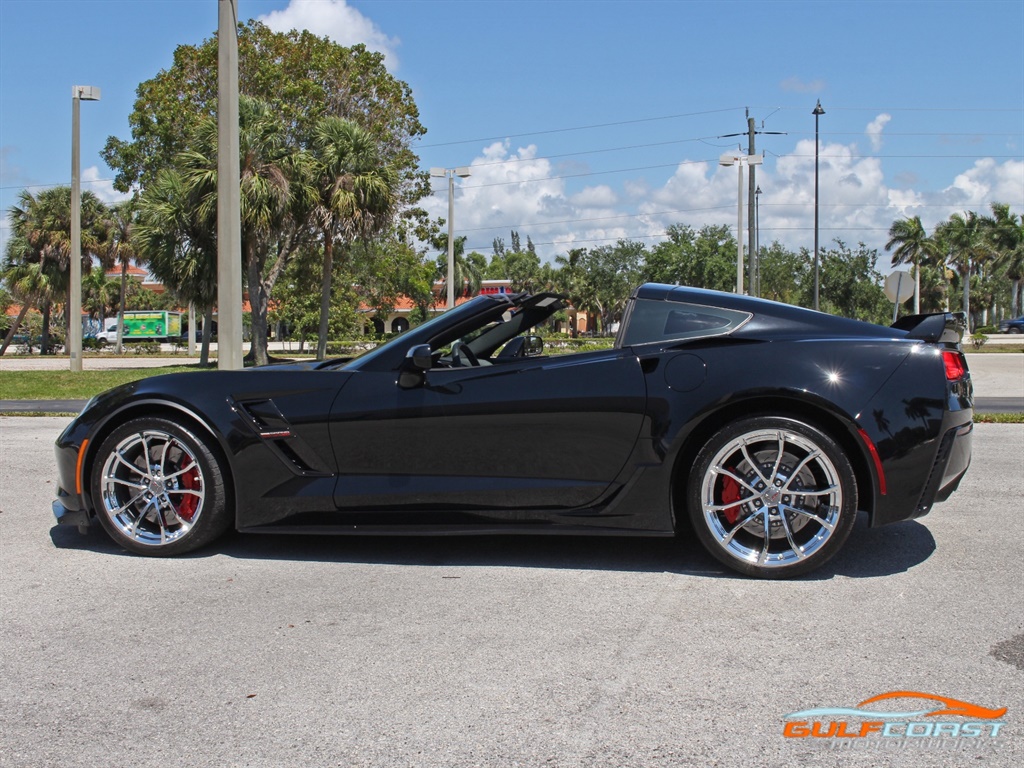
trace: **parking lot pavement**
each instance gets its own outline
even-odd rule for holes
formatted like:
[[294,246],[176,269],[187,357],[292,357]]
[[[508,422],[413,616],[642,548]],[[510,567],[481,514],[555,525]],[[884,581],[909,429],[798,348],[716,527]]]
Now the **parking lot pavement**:
[[[958,493],[923,519],[874,530],[860,523],[842,553],[819,573],[791,582],[757,582],[724,572],[692,542],[657,539],[505,538],[384,539],[235,535],[192,557],[151,559],[127,555],[97,531],[86,535],[52,526],[53,440],[68,419],[0,417],[0,643],[0,740],[5,768],[57,766],[416,766],[672,767],[683,766],[1018,766],[1024,764],[1024,624],[1020,543],[1024,537],[1024,425],[977,425],[974,462]],[[848,716],[854,736],[784,737],[785,715],[812,708],[849,707],[891,691],[927,692],[1007,712],[971,737],[962,716],[920,717],[919,733],[855,736],[864,719]],[[920,698],[875,708],[922,708]]]

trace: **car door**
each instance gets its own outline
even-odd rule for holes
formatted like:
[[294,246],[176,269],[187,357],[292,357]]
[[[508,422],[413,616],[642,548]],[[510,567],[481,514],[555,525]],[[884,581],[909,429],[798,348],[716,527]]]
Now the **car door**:
[[631,453],[641,427],[645,404],[645,385],[637,356],[619,349],[573,355],[521,359],[501,364],[429,370],[420,386],[407,389],[399,387],[394,373],[356,373],[349,382],[332,412],[332,436],[340,468],[335,502],[344,509],[499,510],[564,509],[590,505],[614,484]]

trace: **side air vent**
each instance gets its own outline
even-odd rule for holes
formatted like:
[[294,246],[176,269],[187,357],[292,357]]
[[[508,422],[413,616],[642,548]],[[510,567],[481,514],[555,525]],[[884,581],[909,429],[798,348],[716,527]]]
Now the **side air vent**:
[[260,399],[235,402],[235,410],[262,440],[265,445],[273,451],[284,464],[297,474],[304,475],[328,475],[332,472],[301,437],[295,433],[291,425],[271,399]]

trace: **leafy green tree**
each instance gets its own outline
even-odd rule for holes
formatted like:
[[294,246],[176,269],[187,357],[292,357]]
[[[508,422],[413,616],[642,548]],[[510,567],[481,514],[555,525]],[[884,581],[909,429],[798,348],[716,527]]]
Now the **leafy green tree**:
[[736,243],[726,226],[704,226],[698,231],[687,225],[671,225],[666,232],[668,239],[659,243],[652,248],[643,269],[643,279],[649,281],[728,291],[734,290],[736,279]]
[[[852,251],[843,241],[836,239],[834,248],[827,248],[820,251],[820,279],[819,304],[822,310],[833,314],[885,325],[891,320],[891,307],[881,286],[882,278],[876,267],[878,256],[877,251],[861,243]],[[812,300],[813,285],[808,285],[804,298],[804,306],[809,306]]]
[[0,334],[6,335],[10,324],[10,320],[7,313],[10,308],[14,303],[14,299],[7,289],[0,285]]
[[322,283],[323,262],[319,251],[311,247],[303,247],[297,251],[286,267],[275,287],[274,301],[269,311],[269,318],[285,331],[289,338],[298,338],[300,352],[304,349],[307,339],[316,338],[320,319],[320,287]]
[[504,260],[505,276],[510,282],[511,290],[515,292],[533,292],[540,287],[542,272],[540,260],[536,253],[528,251],[514,251],[507,253]]
[[[312,150],[318,126],[326,115],[354,122],[372,135],[382,168],[388,168],[396,175],[398,200],[406,226],[419,230],[431,230],[415,203],[429,192],[429,176],[418,169],[418,159],[411,148],[413,140],[424,133],[409,86],[387,72],[382,55],[359,45],[347,48],[307,32],[276,33],[257,21],[239,25],[239,80],[241,94],[265,102],[279,123],[277,143],[296,158],[302,150]],[[156,180],[160,172],[177,165],[183,152],[196,150],[193,127],[211,122],[216,114],[217,74],[217,41],[213,36],[198,46],[178,46],[171,67],[139,85],[134,109],[129,118],[131,140],[109,137],[103,155],[109,166],[117,171],[116,188],[126,191],[139,182],[144,189]],[[254,356],[262,360],[259,305],[264,301],[263,290],[273,286],[290,257],[315,228],[313,204],[301,204],[293,190],[289,192],[289,227],[276,230],[278,237],[257,247],[276,254],[267,264],[267,274],[252,272],[256,262],[249,259],[246,271],[253,307]],[[270,177],[264,177],[264,193],[275,186]],[[295,175],[289,175],[288,184],[304,186]],[[328,278],[336,271],[330,267],[321,274]],[[313,175],[305,180],[313,187]]]
[[599,315],[602,333],[608,333],[612,323],[619,319],[631,292],[640,281],[641,269],[645,259],[646,247],[643,243],[620,239],[614,246],[605,246],[588,250],[581,261],[583,289],[580,294],[583,305],[576,308]]
[[378,240],[359,243],[356,250],[354,281],[359,287],[359,294],[363,302],[374,310],[376,316],[383,319],[390,315],[401,300],[405,297],[427,317],[434,298],[433,287],[436,264],[425,262],[422,254],[410,243],[395,234]]
[[[429,177],[418,169],[418,159],[411,149],[411,141],[424,133],[410,87],[387,72],[383,54],[369,51],[362,45],[344,47],[306,31],[274,32],[258,21],[252,20],[238,25],[239,93],[265,101],[287,129],[286,143],[307,148],[322,117],[332,115],[355,122],[374,135],[385,163],[398,171],[406,187],[406,200],[417,200],[429,193]],[[108,165],[117,172],[116,187],[126,193],[138,182],[144,187],[182,151],[191,148],[189,138],[194,124],[216,115],[218,44],[214,35],[197,46],[181,45],[175,51],[172,66],[139,85],[135,104],[129,119],[132,140],[109,137],[102,154]]]
[[760,283],[760,296],[767,299],[795,305],[799,304],[809,280],[814,280],[811,276],[812,263],[809,251],[804,249],[797,253],[789,250],[776,241],[766,248],[762,247],[759,259]]

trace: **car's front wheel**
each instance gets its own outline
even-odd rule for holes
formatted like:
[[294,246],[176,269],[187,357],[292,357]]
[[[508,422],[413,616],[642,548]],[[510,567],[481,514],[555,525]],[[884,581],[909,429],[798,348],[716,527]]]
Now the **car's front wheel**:
[[224,474],[217,458],[204,441],[183,426],[165,418],[139,418],[121,425],[104,440],[94,460],[91,483],[92,497],[100,523],[116,542],[133,552],[150,555],[172,555],[191,551],[207,544],[224,532],[231,523]]
[[735,421],[716,432],[699,452],[690,474],[687,495],[688,511],[697,536],[712,555],[735,571],[761,578],[783,578],[804,574],[821,566],[836,554],[852,530],[857,512],[857,490],[853,468],[839,445],[819,428],[790,418],[759,417]]

